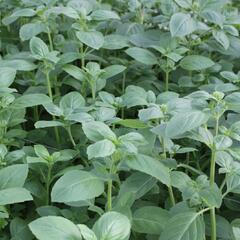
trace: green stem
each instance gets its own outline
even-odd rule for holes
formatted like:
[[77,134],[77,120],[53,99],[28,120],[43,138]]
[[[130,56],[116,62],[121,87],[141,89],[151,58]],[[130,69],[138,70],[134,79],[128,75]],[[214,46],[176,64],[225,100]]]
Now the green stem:
[[216,219],[215,212],[215,208],[212,208],[210,211],[211,227],[211,240],[215,240],[217,239],[216,236],[217,236],[216,233],[217,232],[216,225]]
[[221,192],[222,191],[227,181],[227,177],[226,175],[220,187]]
[[[188,166],[189,165],[190,157],[190,153],[188,152],[186,156],[186,165]],[[188,169],[187,167],[185,172],[188,176]]]
[[[215,208],[211,208],[210,212],[211,226],[211,240],[216,240],[217,238],[216,221],[216,219]],[[215,182],[215,173],[216,151],[214,146],[212,149],[211,163],[210,170],[210,185],[213,186]],[[219,135],[218,134],[219,126],[219,119],[217,116],[216,120],[215,131],[215,136]]]
[[169,87],[169,71],[168,70],[164,73],[166,73],[165,78],[165,91],[168,91]]
[[172,206],[175,206],[176,203],[173,191],[172,186],[169,186],[168,189],[169,195],[171,202]]
[[[49,73],[49,71],[47,71],[46,76],[47,82],[48,94],[52,102],[53,102],[53,96],[52,91],[50,78]],[[54,127],[56,141],[57,141],[58,146],[60,146],[60,139],[59,132],[57,127]],[[53,120],[56,120],[55,116],[53,116]]]
[[[53,42],[50,29],[51,28],[47,27],[48,41],[49,41],[50,51],[53,51],[54,49]],[[55,81],[54,90],[55,88],[55,94],[58,96],[60,96],[60,92],[57,81],[57,77],[54,77]]]
[[91,84],[92,100],[95,101],[96,97],[94,84]]
[[216,121],[215,132],[215,136],[218,135],[219,127],[219,118],[217,117]]
[[49,205],[49,196],[50,192],[49,192],[51,180],[51,174],[52,168],[52,164],[48,164],[48,169],[46,181],[46,205]]
[[[210,212],[211,226],[211,240],[216,240],[216,223],[215,208],[213,208],[215,207],[211,208]],[[212,187],[215,182],[215,157],[216,153],[214,148],[212,151],[211,163],[210,170],[210,184]]]
[[161,140],[162,143],[163,153],[165,160],[167,157],[167,156],[165,144],[164,138],[162,138],[162,142]]
[[223,195],[222,193],[222,198],[226,198],[225,197],[229,192],[230,191],[226,191]]
[[84,98],[85,98],[87,94],[86,95],[86,90],[87,82],[85,80],[82,82],[81,91],[81,92]]
[[[172,205],[173,207],[176,203],[173,191],[171,184],[169,187],[168,185],[168,191],[170,199]],[[167,157],[166,149],[165,144],[164,138],[160,138],[159,136],[159,139],[162,144],[164,158],[166,159]]]
[[[112,209],[112,185],[113,187],[112,179],[111,179],[109,180],[108,181],[107,197],[107,211],[111,211]],[[111,175],[113,174],[114,164],[114,160],[112,156],[111,163],[109,174]]]
[[38,106],[35,106],[34,109],[34,122],[37,122],[39,119],[38,110]]
[[50,51],[53,51],[54,47],[53,49],[53,43],[51,35],[50,29],[48,26],[47,29],[48,39],[50,47]]
[[83,43],[80,48],[81,58],[81,67],[84,68],[85,66],[85,55],[83,45]]
[[70,139],[73,146],[74,147],[76,147],[76,144],[74,138],[73,138],[71,130],[71,126],[68,126],[67,129],[68,134]]
[[107,211],[111,211],[112,209],[112,180],[109,180],[108,183],[107,199]]
[[191,171],[199,175],[203,175],[204,173],[203,172],[196,169],[188,165],[184,164],[180,164],[176,167],[182,167]]
[[46,76],[47,82],[48,94],[51,100],[53,101],[53,96],[51,83],[50,78],[49,71],[47,71]]
[[[126,85],[126,74],[124,71],[122,81],[122,96],[124,94]],[[121,118],[124,119],[124,107],[122,107],[121,112]]]

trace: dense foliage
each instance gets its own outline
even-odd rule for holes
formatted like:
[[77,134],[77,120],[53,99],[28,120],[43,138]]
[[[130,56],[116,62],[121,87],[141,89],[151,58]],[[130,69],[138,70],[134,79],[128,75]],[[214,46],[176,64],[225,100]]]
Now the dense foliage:
[[38,0],[1,0],[0,5],[1,14],[0,91],[0,240],[7,240],[143,240],[240,240],[240,45],[239,32],[240,26],[239,1],[223,0]]

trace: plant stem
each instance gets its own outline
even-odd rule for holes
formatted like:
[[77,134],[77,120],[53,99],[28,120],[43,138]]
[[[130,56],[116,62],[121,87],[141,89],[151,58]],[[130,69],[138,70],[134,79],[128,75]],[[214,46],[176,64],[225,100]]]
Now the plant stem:
[[49,205],[49,190],[50,186],[51,178],[52,164],[48,164],[48,169],[46,181],[46,205]]
[[46,76],[47,82],[48,94],[51,100],[53,101],[53,96],[51,83],[49,73],[49,71],[47,71]]
[[38,110],[38,106],[35,106],[34,109],[34,120],[36,123],[39,119]]
[[71,130],[71,126],[68,126],[67,129],[68,134],[70,139],[73,146],[74,147],[76,147],[76,144],[74,138],[73,138]]
[[83,43],[80,48],[81,58],[81,68],[84,68],[85,66],[85,55],[83,47]]
[[[109,179],[108,182],[107,197],[107,211],[111,211],[112,209],[112,184],[113,186],[112,181],[112,179]],[[113,174],[114,164],[114,157],[112,157],[111,160],[111,164],[109,174],[111,175]]]
[[168,189],[169,195],[171,202],[172,206],[175,206],[176,203],[173,191],[172,186],[169,186]]
[[[123,72],[122,85],[122,96],[124,94],[126,85],[126,74],[127,73]],[[124,119],[124,107],[122,107],[121,112],[121,118]]]
[[109,180],[108,183],[107,199],[107,211],[111,211],[112,207],[112,180]]
[[219,127],[219,118],[217,117],[216,121],[215,132],[215,136],[218,135]]
[[53,43],[51,35],[51,32],[49,27],[47,27],[48,40],[49,42],[50,47],[50,51],[53,51],[54,47],[53,49]]
[[216,155],[214,148],[212,151],[211,163],[210,170],[210,185],[213,185],[215,181],[215,153]]
[[226,175],[220,187],[221,192],[222,191],[227,181],[227,177]]
[[92,100],[95,101],[96,97],[95,90],[95,88],[94,84],[91,84]]
[[217,232],[216,227],[216,219],[215,212],[215,208],[213,208],[210,210],[211,226],[211,240],[215,240],[217,239],[216,236],[216,230]]
[[[216,240],[216,223],[215,208],[213,208],[215,207],[211,208],[210,212],[211,226],[211,240]],[[215,154],[215,149],[213,149],[212,152],[211,162],[210,171],[210,184],[212,187],[215,182],[215,158],[216,152]]]
[[166,150],[164,138],[162,138],[162,142],[161,140],[162,143],[163,153],[165,160],[167,157]]
[[[174,206],[176,203],[173,191],[171,184],[169,187],[168,185],[168,191],[172,206]],[[159,139],[162,144],[164,158],[166,159],[167,157],[166,151],[164,138],[159,138]]]
[[[50,51],[53,51],[54,49],[53,42],[50,29],[51,28],[47,27],[48,41],[49,41]],[[57,96],[60,96],[60,92],[57,82],[57,77],[54,77],[55,83],[54,87],[55,93]]]
[[168,91],[169,87],[168,84],[169,86],[169,72],[167,69],[165,77],[165,91]]
[[[53,96],[52,91],[50,78],[49,73],[49,71],[47,71],[46,76],[47,82],[48,94],[50,98],[52,101],[53,103]],[[59,132],[57,127],[54,127],[56,141],[57,141],[58,146],[60,146],[60,139]],[[53,120],[55,120],[55,116],[53,116]]]
[[[210,209],[211,228],[211,240],[215,240],[217,239],[217,235],[216,222],[215,208],[214,207]],[[215,168],[216,156],[216,152],[215,147],[213,147],[212,152],[211,160],[210,173],[210,185],[213,186],[215,182]],[[216,118],[215,132],[215,136],[219,135],[218,134],[219,124],[219,117]]]
[[176,167],[182,167],[187,169],[199,175],[203,175],[204,173],[203,172],[196,169],[188,165],[184,164],[180,164]]

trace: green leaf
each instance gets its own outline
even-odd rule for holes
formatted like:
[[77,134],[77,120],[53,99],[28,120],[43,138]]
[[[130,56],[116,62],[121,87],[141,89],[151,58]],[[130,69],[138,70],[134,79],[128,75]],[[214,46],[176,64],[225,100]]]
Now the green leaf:
[[127,240],[129,239],[131,226],[129,219],[125,216],[119,213],[115,212],[108,212],[101,216],[95,224],[94,223],[93,230],[98,238],[96,239],[107,240]]
[[240,79],[237,74],[234,73],[229,71],[223,71],[219,73],[221,74],[220,75],[224,78],[230,81],[231,82],[238,82]]
[[228,108],[228,110],[237,111],[235,112],[240,112],[239,97],[240,99],[240,92],[236,92],[232,93],[227,96],[226,96],[224,100],[225,100]]
[[57,121],[38,121],[34,124],[35,128],[44,128],[53,127],[57,127],[59,126],[64,127],[65,125],[64,123]]
[[240,219],[238,218],[234,220],[233,220],[231,224],[232,226],[234,236],[236,240],[240,240]]
[[192,4],[192,0],[174,0],[177,4],[183,8],[187,9],[191,8]]
[[0,67],[5,67],[12,68],[16,70],[23,71],[31,71],[35,69],[36,69],[37,66],[31,62],[30,62],[26,60],[19,59],[15,59],[13,60],[0,60]]
[[131,85],[126,88],[125,93],[123,96],[123,100],[124,104],[128,108],[136,106],[141,106],[148,105],[148,93],[142,88],[137,86]]
[[12,68],[6,67],[1,67],[0,70],[0,83],[1,87],[9,87],[14,81],[16,74],[16,70]]
[[58,6],[60,7],[53,7],[49,9],[45,12],[49,13],[47,14],[54,13],[58,15],[62,14],[73,19],[79,19],[79,15],[77,11],[74,8],[70,7]]
[[82,237],[86,240],[97,240],[97,238],[94,232],[85,225],[81,224],[79,224],[77,225],[80,230]]
[[133,48],[128,48],[125,52],[130,56],[136,60],[144,64],[149,65],[153,65],[158,64],[158,60],[156,56],[151,52],[149,50],[137,47],[131,47]]
[[226,177],[227,183],[226,181],[227,185],[227,192],[230,192],[240,194],[240,174],[236,173],[234,173],[227,175],[227,179]]
[[65,116],[65,120],[68,120],[77,122],[82,123],[87,122],[94,121],[94,119],[90,114],[83,112],[79,112],[81,113],[73,113],[67,116]]
[[121,125],[122,125],[122,126],[135,129],[141,129],[148,128],[148,125],[147,125],[141,121],[140,121],[136,119],[123,119],[125,120],[120,120],[115,123]]
[[24,184],[28,174],[28,165],[26,164],[15,164],[1,169],[0,172],[0,189],[13,188],[18,187],[22,187]]
[[9,188],[1,190],[0,191],[0,205],[6,205],[10,204],[19,203],[27,201],[29,201],[33,200],[33,199],[29,191],[23,188],[17,187],[15,188]]
[[54,185],[52,191],[51,195],[53,203],[54,202],[74,202],[78,201],[91,199],[99,196],[103,193],[104,189],[104,184],[102,180],[96,176],[88,172],[77,170],[72,170],[63,175]]
[[34,56],[36,58],[40,60],[46,57],[49,53],[49,51],[48,47],[41,39],[37,37],[33,37],[30,41],[30,48],[31,52]]
[[61,109],[56,105],[51,102],[52,103],[45,104],[43,105],[47,112],[52,115],[55,116],[63,116],[63,113],[62,109]]
[[145,145],[146,143],[146,141],[144,137],[140,134],[136,132],[131,132],[129,133],[128,133],[119,137],[118,140],[121,142],[132,143],[136,145],[136,146],[141,145]]
[[164,184],[166,184],[168,187],[170,184],[170,176],[169,169],[166,167],[159,161],[146,155],[140,154],[137,155],[137,156],[129,158],[125,160],[126,165],[130,168],[138,171],[143,172],[150,175],[154,177]]
[[110,156],[115,152],[116,148],[114,144],[110,141],[106,139],[97,142],[89,146],[88,145],[87,151],[88,157],[89,159],[96,158],[103,158],[109,156]]
[[79,230],[77,226],[73,223],[67,219],[62,217],[56,216],[48,216],[46,217],[42,217],[30,223],[29,226],[30,229],[37,239],[42,240],[82,240],[81,235]]
[[216,150],[225,150],[229,148],[232,144],[233,143],[231,139],[231,138],[228,137],[224,135],[219,135],[214,138],[214,142]]
[[112,19],[120,19],[117,13],[109,10],[100,10],[102,9],[93,11],[91,15],[90,16],[93,20],[102,21]]
[[170,138],[173,138],[181,134],[185,133],[194,129],[201,126],[202,124],[206,123],[208,119],[208,115],[200,111],[194,111],[192,112],[180,113],[173,116],[167,124],[166,131],[166,136]]
[[127,193],[131,192],[136,200],[137,199],[138,199],[145,195],[147,192],[151,190],[156,183],[157,179],[153,177],[147,174],[146,174],[139,172],[135,172],[122,183],[120,187],[119,196],[123,196],[126,192]]
[[42,145],[35,145],[34,148],[34,150],[37,156],[43,159],[46,159],[50,157],[50,155],[47,149]]
[[94,49],[99,49],[103,46],[104,42],[104,38],[101,32],[95,31],[78,31],[76,34],[77,38],[83,43],[88,46]]
[[84,132],[88,139],[89,139],[96,142],[104,139],[108,139],[114,141],[116,140],[116,136],[114,132],[105,124],[101,122],[97,121],[91,121],[93,122],[89,122],[83,123],[82,127]]
[[102,48],[106,49],[113,50],[121,49],[128,46],[128,38],[125,36],[120,35],[116,34],[113,34],[105,36],[104,40],[104,44]]
[[185,57],[181,60],[180,65],[183,69],[187,70],[192,71],[196,70],[197,71],[203,70],[211,67],[215,64],[210,58],[198,55],[190,55]]
[[201,12],[201,16],[208,21],[215,24],[220,26],[222,28],[224,21],[224,16],[219,12],[211,9],[207,9],[207,7],[205,10]]
[[[0,159],[3,160],[7,154],[8,153],[8,149],[7,148],[4,144],[0,144]],[[0,171],[1,173],[1,169]]]
[[205,236],[205,232],[204,223],[198,213],[190,212],[184,212],[186,213],[181,213],[177,214],[170,219],[166,224],[166,226],[160,237],[161,240],[200,240],[204,239]]
[[72,65],[69,64],[63,67],[64,72],[65,71],[70,75],[76,79],[80,81],[83,81],[85,77],[84,74],[84,72],[79,67]]
[[195,30],[195,25],[193,19],[192,19],[190,14],[180,13],[174,13],[176,14],[172,15],[170,22],[170,31],[172,36],[175,37],[183,37],[191,33]]
[[107,79],[112,77],[124,71],[125,69],[126,71],[126,67],[122,65],[113,65],[109,66],[105,68],[104,69],[105,73],[101,76],[106,79]]
[[144,109],[142,109],[140,110],[138,115],[140,120],[145,122],[150,120],[159,119],[163,117],[163,114],[161,110],[158,106],[154,106]]
[[144,233],[151,234],[160,235],[160,234],[164,229],[168,220],[169,220],[170,216],[170,215],[167,210],[165,210],[159,207],[151,206],[147,206],[136,210],[133,215],[133,219],[132,226],[133,231],[140,233]]
[[191,178],[186,174],[184,172],[176,171],[171,171],[171,184],[172,186],[177,188],[181,191],[185,188],[186,188],[189,182],[191,182]]
[[73,91],[63,96],[60,101],[59,105],[61,110],[63,111],[64,115],[67,115],[72,113],[76,110],[84,106],[85,106],[85,100],[80,93]]
[[10,229],[12,240],[32,240],[33,238],[33,236],[31,232],[28,227],[27,221],[24,220],[18,217],[16,217],[11,221],[10,225]]
[[230,45],[230,42],[228,37],[224,31],[213,31],[213,36],[217,42],[218,42],[226,49],[228,49]]
[[8,25],[14,22],[20,17],[31,17],[35,15],[36,13],[33,9],[27,8],[22,8],[24,9],[20,9],[14,12],[9,16],[6,17],[2,19],[2,21],[4,25]]
[[20,28],[19,34],[22,41],[30,40],[30,39],[39,34],[46,31],[46,25],[42,23],[38,22],[36,23],[28,23],[24,25]]
[[56,153],[60,153],[60,156],[57,156],[57,158],[55,158],[54,153],[52,156],[54,157],[54,161],[58,162],[67,161],[71,160],[77,156],[78,152],[74,150],[70,149],[66,149],[62,150]]
[[209,186],[208,188],[204,188],[201,190],[200,190],[199,194],[202,199],[208,207],[213,207],[220,208],[220,207],[222,203],[222,196],[221,191],[217,186],[215,183],[214,186]]
[[13,108],[24,108],[36,106],[41,105],[43,105],[51,102],[51,99],[47,96],[43,94],[39,94],[35,93],[37,94],[29,94],[23,95],[16,99],[12,105]]

